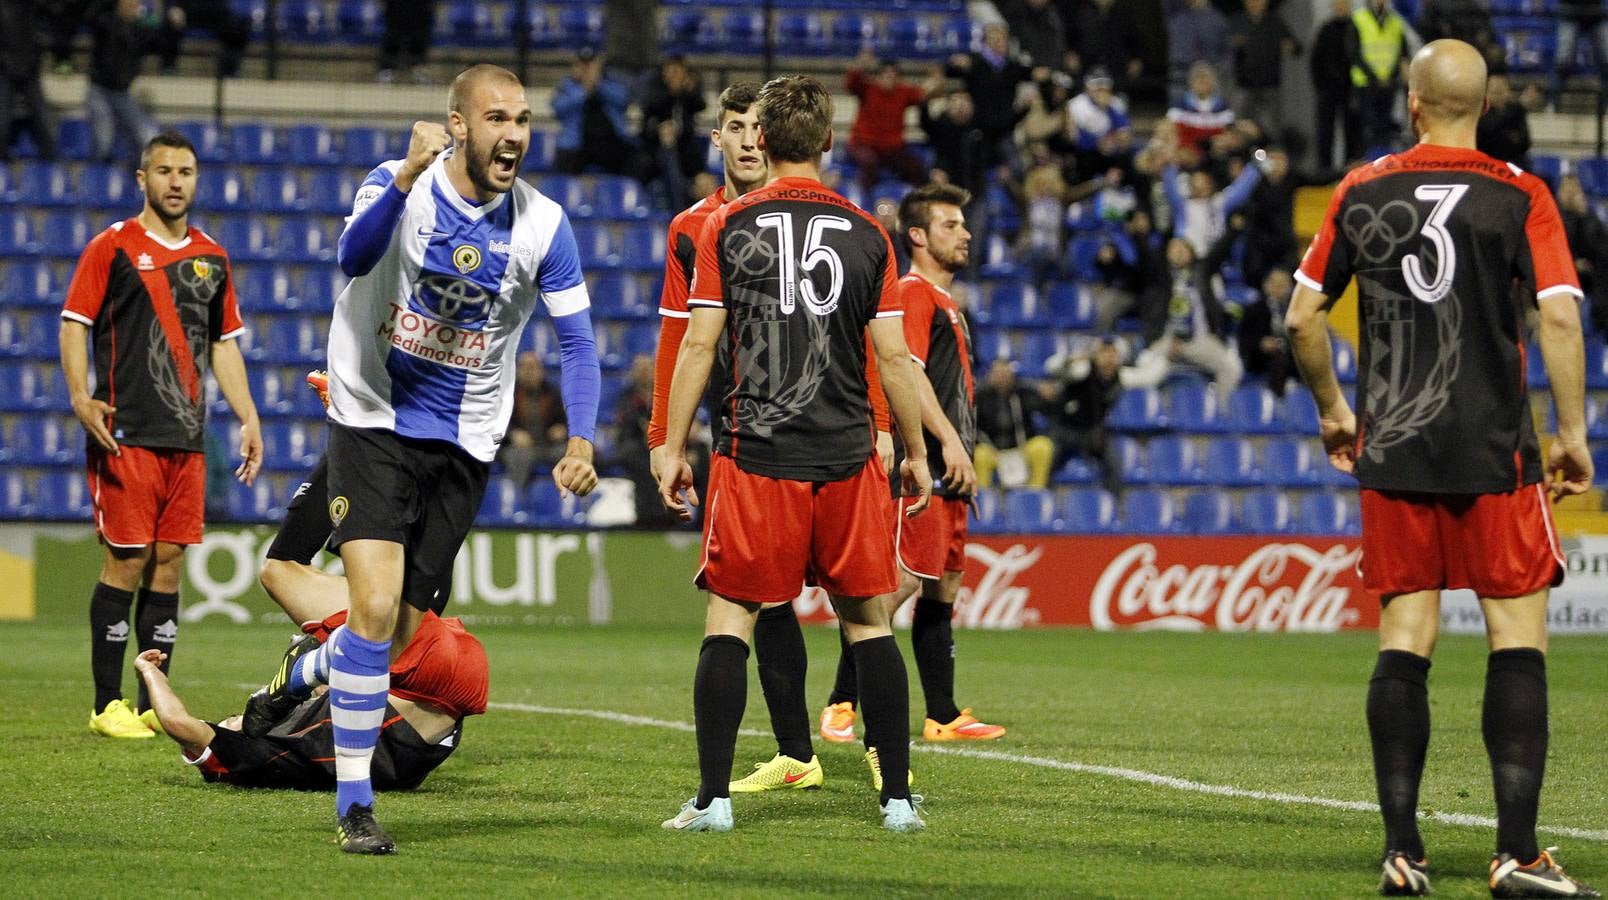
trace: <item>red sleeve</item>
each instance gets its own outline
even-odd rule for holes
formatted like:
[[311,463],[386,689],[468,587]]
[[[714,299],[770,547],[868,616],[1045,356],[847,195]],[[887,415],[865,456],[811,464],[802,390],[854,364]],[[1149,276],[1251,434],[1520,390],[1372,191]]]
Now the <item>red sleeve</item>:
[[220,300],[212,313],[210,324],[213,332],[212,341],[238,339],[246,330],[239,310],[231,264],[225,253],[224,258],[225,278]]
[[923,103],[926,99],[926,93],[924,89],[907,85],[904,92],[903,107],[915,106]]
[[687,303],[690,281],[680,254],[676,253],[678,236],[684,234],[695,243],[700,234],[686,230],[688,214],[684,212],[672,221],[669,231],[664,274],[661,292],[660,311],[661,316],[685,316],[687,312]]
[[1578,300],[1583,297],[1567,236],[1554,200],[1550,192],[1538,178],[1530,178],[1527,185],[1531,200],[1525,224],[1525,236],[1530,262],[1530,272],[1537,300],[1556,294],[1569,294]]
[[688,307],[698,306],[724,308],[723,286],[716,246],[720,231],[726,219],[724,207],[711,215],[705,223],[696,242],[696,261],[691,289],[688,300]]
[[878,223],[878,230],[882,232],[886,248],[886,258],[878,301],[874,315],[875,318],[880,318],[903,315],[903,307],[900,297],[898,277],[896,267],[896,256],[890,239]]
[[866,84],[866,80],[865,76],[861,70],[857,68],[852,68],[847,71],[845,78],[845,88],[850,94],[863,99],[863,92]]
[[62,316],[92,327],[103,305],[107,290],[110,266],[116,252],[114,241],[117,231],[109,228],[92,239],[81,254],[68,289]]
[[666,423],[671,383],[680,346],[687,330],[688,318],[676,316],[664,316],[661,321],[661,329],[655,364],[655,374],[651,412],[647,433],[647,443],[650,450],[663,445],[666,439]]
[[900,282],[901,300],[904,307],[904,336],[910,355],[916,362],[925,367],[930,347],[931,325],[934,307],[924,285],[908,282]]
[[866,381],[876,431],[891,433],[891,417],[885,392],[881,384],[874,345],[868,332],[866,336]]
[[1356,180],[1358,173],[1364,172],[1367,168],[1359,168],[1346,177],[1331,195],[1330,202],[1319,230],[1309,247],[1294,277],[1297,282],[1328,297],[1331,303],[1343,293],[1353,273],[1350,250],[1343,232],[1337,225],[1347,191]]

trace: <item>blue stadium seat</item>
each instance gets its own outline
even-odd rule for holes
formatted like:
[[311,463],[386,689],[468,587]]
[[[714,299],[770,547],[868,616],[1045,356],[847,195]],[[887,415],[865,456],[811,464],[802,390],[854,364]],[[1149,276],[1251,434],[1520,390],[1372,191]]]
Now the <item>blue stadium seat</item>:
[[781,14],[777,20],[777,45],[790,55],[826,55],[832,53],[833,49],[828,32],[819,15],[811,12]]
[[1191,378],[1174,384],[1168,389],[1168,420],[1171,427],[1180,431],[1194,433],[1223,433],[1231,430],[1231,422],[1221,407],[1217,392],[1201,380]]
[[31,466],[63,466],[83,461],[85,434],[76,419],[53,414],[34,414],[17,417],[9,443],[9,463]]
[[1132,483],[1145,483],[1150,480],[1149,469],[1144,449],[1139,440],[1123,435],[1119,435],[1112,438],[1119,466],[1125,481]]
[[532,513],[532,523],[539,527],[577,527],[585,524],[585,503],[572,494],[567,497],[561,497],[555,484],[548,478],[536,478],[528,489],[527,502]]
[[1320,446],[1313,438],[1271,438],[1264,449],[1264,477],[1269,485],[1287,487],[1313,487],[1324,483],[1325,478],[1323,470],[1329,468],[1325,457],[1320,451]]
[[1153,438],[1147,448],[1149,479],[1154,483],[1166,485],[1192,485],[1204,483],[1205,473],[1194,441],[1184,436],[1167,435]]
[[1169,427],[1168,419],[1162,411],[1160,394],[1153,389],[1141,388],[1124,390],[1108,418],[1108,423],[1114,430],[1132,432],[1148,432],[1164,430]]
[[513,9],[507,6],[493,5],[481,2],[455,4],[449,9],[449,17],[452,42],[459,46],[479,47],[508,44],[511,34]]
[[[1588,337],[1585,341],[1586,383],[1588,388],[1594,390],[1608,389],[1608,357],[1602,337]],[[1608,303],[1608,294],[1599,291],[1603,302]],[[1593,303],[1599,302],[1595,297]]]
[[346,163],[372,169],[384,161],[403,158],[406,145],[400,133],[393,129],[368,126],[354,126],[346,129],[343,140],[343,152]]
[[250,196],[245,182],[238,172],[226,166],[202,167],[199,174],[196,195],[197,202],[209,211],[244,211],[250,209]]
[[236,164],[248,164],[257,165],[275,163],[280,161],[277,132],[272,126],[257,122],[242,122],[231,126],[229,133],[230,160]]
[[1531,341],[1524,347],[1526,370],[1526,379],[1528,386],[1532,389],[1543,389],[1549,386],[1548,376],[1538,342]]
[[80,174],[79,185],[80,203],[91,208],[118,211],[121,215],[138,203],[140,195],[134,177],[122,167],[100,163],[85,164]]
[[232,260],[244,262],[265,261],[275,258],[273,236],[263,219],[252,216],[233,216],[216,221],[209,233],[229,254]]
[[1033,285],[1022,281],[1005,280],[997,283],[989,296],[988,306],[991,318],[1001,326],[1026,328],[1049,326],[1051,322],[1043,303]]
[[488,485],[475,521],[481,527],[507,527],[529,525],[532,519],[532,514],[526,503],[525,493],[509,478],[500,475],[493,477]]
[[31,161],[22,164],[14,184],[15,196],[7,199],[28,206],[71,206],[78,202],[77,191],[66,164],[40,161]]
[[1563,161],[1559,156],[1540,154],[1533,154],[1530,158],[1530,171],[1542,179],[1555,190],[1563,171]]
[[67,389],[58,363],[37,361],[0,362],[0,412],[17,412],[36,411],[71,412]]
[[621,265],[649,272],[662,272],[665,263],[667,246],[666,231],[662,224],[653,222],[640,222],[626,225],[621,229],[620,240]]
[[289,497],[279,497],[273,479],[259,476],[252,486],[230,480],[225,506],[229,520],[239,522],[268,522],[283,518],[283,502],[287,502]]
[[278,6],[280,34],[291,40],[303,42],[323,42],[338,37],[339,21],[329,14],[329,8],[319,0],[281,0]]
[[643,319],[656,318],[659,298],[644,290],[638,277],[634,273],[600,272],[589,276],[589,292],[593,306],[593,315],[599,318],[630,318]]
[[546,172],[551,170],[555,162],[557,132],[549,129],[540,129],[532,131],[527,153],[522,163],[522,170],[526,172]]
[[1170,534],[1182,532],[1185,527],[1175,500],[1168,491],[1156,489],[1138,489],[1126,491],[1123,498],[1122,531],[1139,534]]
[[557,18],[558,34],[569,47],[600,47],[603,37],[602,5],[594,6],[577,5],[560,8]]
[[[31,216],[23,210],[14,208],[9,210],[0,209],[0,255],[13,256],[35,256],[45,248],[40,241]],[[63,252],[71,252],[68,248],[62,247]]]
[[26,317],[6,309],[0,309],[0,357],[13,358],[20,358],[27,356]]
[[1199,535],[1220,535],[1234,533],[1235,529],[1233,502],[1226,492],[1208,489],[1191,493],[1185,498],[1182,524],[1186,531]]
[[1283,406],[1283,417],[1284,431],[1297,434],[1316,435],[1318,431],[1318,418],[1316,404],[1310,392],[1304,389],[1294,389],[1287,392]]
[[299,308],[306,311],[327,313],[333,310],[334,302],[349,280],[336,266],[312,266],[305,271],[298,287]]
[[994,489],[980,488],[975,495],[974,500],[975,509],[970,528],[979,533],[996,533],[1008,530],[1009,526],[1004,514],[1000,491]]
[[342,37],[370,43],[380,38],[384,31],[384,13],[380,0],[342,0],[337,9],[336,26]]
[[561,174],[553,174],[542,177],[536,186],[539,191],[564,209],[571,219],[591,217],[591,204],[588,188],[588,182],[579,177]]
[[640,182],[633,178],[622,176],[597,176],[592,193],[593,215],[598,218],[636,220],[648,218],[651,212],[649,200],[643,193]]
[[1355,501],[1351,496],[1329,492],[1309,493],[1302,502],[1298,522],[1298,531],[1304,534],[1328,536],[1351,535],[1360,535],[1360,520]]
[[611,268],[617,265],[619,257],[612,231],[608,227],[592,223],[576,222],[571,225],[583,270],[607,268]]
[[89,125],[86,119],[73,118],[60,120],[58,128],[58,150],[62,157],[69,160],[88,160],[92,154],[92,140]]
[[529,3],[527,9],[525,27],[528,33],[531,46],[538,49],[551,49],[565,46],[563,37],[550,13],[551,9],[547,4]]
[[1011,527],[1018,530],[1030,532],[1049,532],[1057,529],[1057,519],[1054,494],[1050,490],[1031,488],[1017,488],[1005,494],[1005,516]]
[[1243,499],[1240,520],[1246,532],[1256,534],[1287,534],[1293,532],[1294,518],[1289,498],[1283,491],[1265,490],[1247,493]]
[[42,242],[66,252],[75,254],[81,251],[101,229],[90,215],[81,211],[54,211],[44,216],[41,224],[40,233]]
[[726,12],[720,21],[719,27],[720,43],[728,53],[747,54],[761,52],[765,42],[765,20],[762,14],[744,10],[732,10]]
[[258,210],[275,213],[288,213],[308,210],[311,204],[295,172],[288,169],[271,168],[262,170],[252,183],[250,193],[252,204]]
[[86,477],[79,471],[48,471],[40,474],[34,488],[35,516],[42,519],[57,521],[89,521],[94,511]]
[[1078,235],[1073,238],[1070,251],[1073,273],[1079,282],[1098,282],[1100,278],[1097,266],[1097,260],[1099,251],[1106,241],[1105,237],[1095,234],[1093,235]]
[[1094,464],[1089,460],[1079,456],[1072,456],[1058,469],[1051,474],[1051,483],[1058,486],[1065,485],[1091,485],[1096,484],[1100,473]]
[[1075,282],[1056,282],[1049,292],[1050,313],[1057,328],[1087,331],[1095,325],[1096,311],[1092,295],[1087,289]]
[[929,59],[941,56],[947,52],[942,43],[942,35],[925,16],[891,16],[888,22],[888,37],[889,51],[900,58]]
[[714,26],[706,17],[703,9],[673,9],[667,14],[660,38],[661,44],[666,52],[689,53],[708,49],[717,45],[717,34]]
[[655,322],[628,323],[624,331],[624,352],[629,360],[641,354],[652,356],[656,354],[659,340],[659,327]]
[[1577,173],[1581,181],[1583,189],[1590,195],[1594,197],[1608,197],[1608,158],[1602,157],[1581,159],[1577,165]]
[[1119,526],[1117,514],[1117,503],[1110,493],[1100,488],[1082,488],[1067,490],[1060,505],[1058,520],[1052,521],[1056,530],[1069,533],[1097,534],[1115,532]]
[[322,218],[316,217],[297,218],[292,217],[283,219],[274,237],[274,251],[277,258],[291,262],[312,263],[333,262],[336,257],[336,244],[338,237]]
[[35,514],[34,492],[28,477],[21,471],[8,467],[0,469],[0,518],[13,519],[24,519],[33,518]]
[[1213,440],[1208,444],[1205,459],[1205,473],[1204,480],[1208,483],[1232,487],[1242,487],[1263,484],[1266,477],[1258,463],[1254,447],[1249,441],[1241,438],[1229,437]]
[[216,123],[210,121],[195,120],[174,123],[173,128],[188,139],[195,149],[198,162],[203,164],[202,172],[206,171],[205,164],[224,162],[228,157],[228,148],[225,142],[223,132]]
[[[1358,374],[1358,362],[1356,352],[1348,341],[1336,335],[1331,338],[1331,351],[1332,359],[1338,380],[1343,384],[1355,384]],[[1296,385],[1297,390],[1301,389],[1300,385]]]
[[966,17],[953,17],[945,22],[942,31],[942,44],[947,53],[964,53],[980,45],[982,32],[981,24]]
[[0,276],[0,305],[11,306],[29,306],[50,309],[59,309],[62,304],[62,296],[66,286],[53,267],[46,261],[35,259],[20,259],[11,262]]
[[[261,433],[264,445],[265,466],[271,469],[298,472],[306,471],[316,463],[323,452],[324,443],[323,436],[328,433],[325,427],[310,428],[299,420],[287,419],[274,419],[263,422]],[[237,453],[237,448],[231,448],[231,454]],[[238,433],[238,429],[230,428],[232,432]]]
[[1041,377],[1046,373],[1048,361],[1062,352],[1059,335],[1052,330],[1044,330],[1020,331],[1012,342],[1015,346],[1013,357],[1019,364],[1019,371],[1023,377],[1036,378]]
[[[1246,434],[1279,434],[1286,430],[1278,400],[1268,389],[1258,383],[1239,386],[1230,397],[1228,419],[1231,430]],[[1306,393],[1298,387],[1289,394]]]
[[876,19],[870,16],[847,12],[838,15],[833,22],[831,31],[833,48],[837,54],[844,56],[854,56],[866,49],[878,50],[881,44]]
[[350,212],[360,183],[359,179],[343,168],[327,168],[312,172],[307,196],[309,212],[346,217]]
[[299,124],[286,129],[284,137],[286,154],[291,162],[303,166],[340,165],[343,161],[334,131],[326,126],[318,124]]
[[[1600,486],[1608,485],[1608,444],[1602,444],[1592,448],[1592,454],[1594,465],[1594,483]],[[1,387],[4,382],[0,382]]]

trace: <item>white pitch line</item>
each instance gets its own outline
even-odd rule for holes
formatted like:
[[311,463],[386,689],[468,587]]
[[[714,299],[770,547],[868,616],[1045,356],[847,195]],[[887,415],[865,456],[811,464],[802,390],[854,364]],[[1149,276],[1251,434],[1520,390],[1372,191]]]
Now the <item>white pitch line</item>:
[[[991,750],[938,746],[916,743],[911,747],[914,751],[1036,767],[1113,778],[1181,791],[1291,805],[1304,805],[1345,811],[1377,813],[1379,808],[1376,803],[1335,799],[1280,792],[1256,791],[1225,785],[1207,783],[1135,769],[1083,763]],[[693,723],[665,720],[611,711],[552,707],[519,703],[491,702],[487,707],[515,712],[589,718],[627,725],[691,732],[695,730]],[[1494,829],[1497,825],[1495,818],[1461,813],[1432,812],[1419,814],[1421,818],[1447,825]],[[1541,825],[1538,830],[1573,838],[1608,843],[1608,830]],[[754,729],[742,729],[739,734],[750,737],[768,737],[771,733]]]

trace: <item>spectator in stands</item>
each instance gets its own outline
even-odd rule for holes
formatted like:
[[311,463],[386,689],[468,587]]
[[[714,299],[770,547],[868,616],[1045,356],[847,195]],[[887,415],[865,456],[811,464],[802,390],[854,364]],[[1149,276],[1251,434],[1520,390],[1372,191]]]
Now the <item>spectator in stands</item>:
[[1004,185],[1021,211],[1021,223],[1016,242],[1016,260],[1030,269],[1038,290],[1046,291],[1051,280],[1064,276],[1068,272],[1067,250],[1069,206],[1094,196],[1105,187],[1120,180],[1120,172],[1113,170],[1098,178],[1070,186],[1066,184],[1059,166],[1053,162],[1044,162],[1035,166],[1022,181],[1006,177]]
[[1167,48],[1170,90],[1180,91],[1193,80],[1195,64],[1204,62],[1220,73],[1230,71],[1232,43],[1228,20],[1206,0],[1167,0]]
[[1015,364],[1007,359],[996,359],[990,366],[986,380],[976,391],[977,439],[974,455],[979,486],[990,487],[996,474],[1002,487],[1044,487],[1048,485],[1055,446],[1050,438],[1036,432],[1032,418],[1042,405],[1041,395],[1031,387],[1018,383]]
[[69,74],[73,71],[72,60],[72,44],[80,29],[92,20],[92,14],[101,4],[102,0],[56,0],[47,6],[40,3],[41,8],[48,9],[49,13],[45,18],[48,46],[52,59],[52,64],[58,74]]
[[1136,208],[1129,213],[1122,229],[1110,233],[1097,252],[1095,263],[1100,280],[1090,287],[1096,306],[1096,331],[1106,333],[1113,329],[1118,319],[1132,310],[1139,299],[1155,296],[1151,289],[1152,282],[1166,271],[1166,262],[1161,240],[1153,228],[1150,215],[1145,208]]
[[576,174],[593,169],[612,174],[632,174],[635,167],[635,144],[626,121],[626,112],[631,100],[631,89],[627,84],[604,72],[604,60],[591,48],[582,48],[576,55],[571,73],[561,80],[554,90],[552,101],[554,114],[561,126],[556,142],[555,166],[561,173]]
[[1066,23],[1058,9],[1048,0],[998,0],[997,4],[1011,33],[1016,37],[1018,48],[1032,66],[1059,69],[1065,65],[1068,48]]
[[1290,271],[1283,267],[1276,267],[1269,270],[1263,279],[1257,299],[1243,309],[1239,337],[1239,354],[1246,373],[1265,376],[1267,385],[1274,395],[1283,399],[1291,377],[1299,378],[1299,373],[1293,364],[1283,318],[1295,285]]
[[1478,123],[1476,139],[1478,150],[1497,159],[1528,169],[1531,140],[1525,107],[1513,93],[1507,75],[1493,71],[1487,78],[1487,108]]
[[1115,95],[1113,79],[1105,69],[1097,67],[1089,70],[1084,82],[1086,90],[1072,99],[1068,106],[1070,123],[1074,133],[1074,155],[1079,173],[1091,173],[1115,167],[1127,167],[1133,155],[1133,134],[1125,100]]
[[[967,190],[973,198],[965,213],[968,229],[972,234],[972,246],[979,249],[969,254],[968,271],[974,276],[986,258],[991,219],[985,194],[989,154],[985,135],[976,123],[975,106],[970,94],[963,89],[950,92],[943,102],[941,111],[934,115],[930,101],[919,108],[921,126],[934,155],[934,165],[928,176],[933,181],[955,184]],[[901,242],[894,241],[896,252]]]
[[644,77],[658,66],[658,8],[660,4],[655,0],[605,0],[602,4],[604,43],[603,51],[611,66],[628,78],[634,80]]
[[431,78],[426,62],[434,22],[435,0],[387,0],[385,8],[385,23],[380,43],[377,79],[383,83],[393,83],[401,72],[407,72],[413,82],[421,84],[429,83]]
[[1055,450],[1050,471],[1058,471],[1072,456],[1081,456],[1100,468],[1104,489],[1119,497],[1123,488],[1123,475],[1120,459],[1107,427],[1107,418],[1119,399],[1123,388],[1121,373],[1122,352],[1114,340],[1103,337],[1090,352],[1072,356],[1059,370],[1057,380],[1046,389],[1050,422],[1050,438]]
[[[86,112],[91,132],[94,159],[111,162],[118,137],[122,137],[128,150],[136,155],[157,132],[156,124],[130,93],[130,86],[139,73],[144,58],[160,41],[164,26],[157,19],[143,15],[140,0],[116,0],[115,6],[98,17],[94,22],[89,81],[86,97]],[[184,14],[175,7],[168,10],[167,27],[179,27]]]
[[508,476],[522,489],[530,482],[534,469],[539,465],[549,467],[563,457],[567,440],[567,423],[559,390],[546,381],[546,373],[539,357],[533,351],[519,354],[516,364],[516,387],[512,414],[506,435],[498,454]]
[[1390,0],[1367,0],[1367,4],[1352,15],[1353,29],[1349,34],[1348,53],[1352,86],[1358,108],[1363,148],[1391,147],[1397,137],[1398,125],[1394,118],[1394,107],[1404,81],[1408,63],[1406,23],[1392,7]]
[[1068,62],[1068,71],[1077,74],[1092,72],[1098,67],[1120,80],[1123,91],[1131,91],[1145,73],[1139,54],[1139,36],[1130,9],[1114,0],[1093,0],[1078,9],[1071,24],[1069,39],[1072,55]]
[[1416,21],[1416,30],[1424,43],[1445,38],[1462,40],[1477,48],[1486,59],[1488,65],[1493,67],[1503,63],[1505,55],[1496,37],[1491,16],[1484,0],[1421,0]]
[[1602,271],[1608,279],[1608,229],[1592,210],[1578,176],[1567,175],[1561,178],[1557,194],[1559,209],[1582,289],[1590,299],[1591,317],[1594,328],[1599,335],[1608,336],[1608,296],[1597,290],[1596,274]]
[[[1315,159],[1320,168],[1331,168],[1346,160],[1355,159],[1360,153],[1360,126],[1351,107],[1350,44],[1356,29],[1351,19],[1350,0],[1332,0],[1331,17],[1321,25],[1314,38],[1309,59],[1312,84],[1315,94]],[[1337,119],[1340,124],[1341,154],[1338,160],[1334,154]]]
[[1281,16],[1269,9],[1269,0],[1245,0],[1245,8],[1229,21],[1234,57],[1234,74],[1237,91],[1236,105],[1239,116],[1256,119],[1270,135],[1280,135],[1283,131],[1281,87],[1283,60],[1299,56],[1301,47]]
[[1585,32],[1588,40],[1593,42],[1600,79],[1608,69],[1608,9],[1602,0],[1558,0],[1555,60],[1547,82],[1546,100],[1549,111],[1555,111],[1565,78],[1577,70],[1576,52],[1581,32]]
[[1176,236],[1167,243],[1166,254],[1168,267],[1164,281],[1154,287],[1163,294],[1148,304],[1151,309],[1161,311],[1146,327],[1147,346],[1124,376],[1124,383],[1130,387],[1157,387],[1165,380],[1174,365],[1185,362],[1210,374],[1219,398],[1225,404],[1242,378],[1244,369],[1238,354],[1225,341],[1228,318],[1212,284],[1216,269],[1209,263],[1203,264],[1188,240]]
[[0,0],[0,51],[4,57],[0,62],[0,162],[10,161],[13,142],[17,135],[12,126],[19,118],[32,135],[40,157],[53,161],[57,155],[55,122],[42,93],[40,80],[41,52],[39,24],[40,10],[36,0]]
[[[161,65],[165,74],[176,71],[185,31],[192,29],[205,29],[218,44],[217,72],[220,77],[234,77],[238,73],[250,35],[250,20],[232,11],[228,0],[168,0],[167,12],[175,27],[162,31],[160,47]],[[388,6],[430,6],[430,0],[393,0]]]
[[985,26],[983,45],[979,50],[950,57],[945,74],[962,79],[973,102],[973,122],[982,135],[985,154],[984,170],[1001,163],[1014,164],[1015,156],[1011,138],[1016,125],[1027,113],[1026,107],[1018,102],[1018,87],[1032,79],[1033,69],[1010,51],[1009,32],[1004,23]]
[[1162,185],[1171,215],[1172,235],[1186,239],[1198,257],[1205,255],[1223,233],[1228,216],[1246,203],[1261,180],[1261,171],[1255,166],[1245,166],[1229,186],[1220,191],[1210,170],[1202,166],[1187,174],[1187,196],[1180,182],[1182,177],[1176,164],[1169,164],[1162,172]]
[[1189,68],[1188,89],[1175,94],[1165,117],[1177,126],[1177,141],[1180,146],[1202,153],[1208,141],[1234,123],[1236,116],[1220,90],[1216,70],[1208,62],[1196,62]]
[[1248,217],[1248,239],[1244,270],[1246,282],[1256,285],[1271,268],[1280,266],[1293,270],[1301,250],[1294,228],[1295,197],[1299,188],[1334,183],[1341,174],[1335,171],[1306,172],[1293,170],[1289,154],[1282,146],[1272,145],[1256,156],[1255,163],[1262,173],[1245,206]]
[[868,198],[885,169],[909,184],[918,185],[927,181],[927,168],[921,159],[907,144],[905,138],[905,115],[908,108],[924,104],[937,83],[929,81],[928,86],[916,86],[902,81],[897,62],[889,57],[879,61],[868,47],[854,61],[845,76],[846,90],[857,98],[859,106],[850,133],[847,151],[856,168],[860,186]]
[[688,183],[697,173],[707,169],[708,132],[699,130],[698,118],[707,106],[699,76],[679,53],[665,56],[657,74],[645,85],[640,105],[642,120],[641,145],[653,155],[647,166],[651,181],[658,186],[664,208],[678,212],[694,200]]

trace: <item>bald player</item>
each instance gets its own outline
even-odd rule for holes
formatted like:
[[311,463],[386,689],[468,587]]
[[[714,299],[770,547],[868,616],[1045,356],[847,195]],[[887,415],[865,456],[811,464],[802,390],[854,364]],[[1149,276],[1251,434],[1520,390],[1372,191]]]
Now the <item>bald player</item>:
[[[1410,896],[1429,894],[1428,865],[1415,814],[1430,729],[1427,678],[1440,621],[1440,591],[1469,588],[1479,595],[1490,643],[1481,726],[1493,773],[1499,827],[1488,882],[1495,897],[1600,897],[1572,878],[1537,843],[1535,827],[1548,743],[1546,663],[1548,589],[1560,583],[1565,571],[1548,497],[1583,493],[1592,482],[1592,460],[1587,450],[1579,287],[1557,208],[1541,179],[1475,150],[1476,126],[1484,108],[1485,65],[1477,50],[1458,40],[1438,40],[1423,47],[1410,66],[1408,106],[1418,145],[1353,171],[1342,183],[1302,264],[1286,322],[1300,369],[1319,409],[1321,436],[1333,466],[1359,479],[1363,533],[1360,568],[1367,588],[1381,594],[1380,649],[1367,696],[1367,716],[1385,835],[1380,894]],[[1354,275],[1359,285],[1361,373],[1355,413],[1337,383],[1327,335],[1327,312]],[[1555,403],[1558,432],[1543,463],[1526,393],[1526,313],[1538,308],[1540,346]]]
[[335,548],[347,569],[349,621],[331,636],[329,681],[336,770],[337,843],[347,852],[389,855],[397,846],[374,818],[370,763],[384,719],[394,638],[406,635],[424,610],[412,605],[420,584],[443,584],[485,494],[489,468],[510,420],[518,339],[539,301],[546,307],[562,350],[562,391],[569,427],[568,447],[552,473],[561,491],[585,494],[596,485],[592,447],[600,387],[600,370],[576,244],[564,210],[516,177],[530,141],[531,110],[520,80],[506,69],[480,64],[461,73],[450,88],[448,124],[416,122],[405,159],[381,163],[360,187],[339,242],[338,263],[352,280],[336,302],[329,340],[328,508]]

